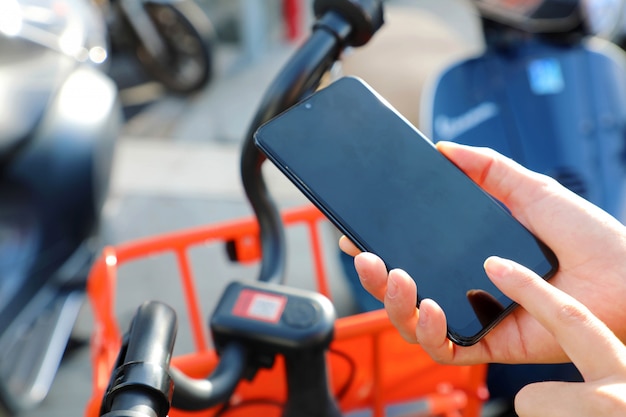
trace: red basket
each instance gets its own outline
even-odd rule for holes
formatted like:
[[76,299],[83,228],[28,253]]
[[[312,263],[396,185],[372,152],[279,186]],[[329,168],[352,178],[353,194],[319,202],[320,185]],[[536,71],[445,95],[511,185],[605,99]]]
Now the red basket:
[[[378,416],[393,415],[432,415],[478,417],[487,395],[485,385],[486,367],[482,365],[470,366],[447,366],[434,363],[419,346],[406,343],[393,328],[382,310],[337,319],[334,343],[329,354],[331,385],[338,394],[340,407],[345,414]],[[254,217],[163,235],[106,248],[93,266],[88,283],[88,293],[95,321],[91,345],[93,377],[93,391],[84,415],[91,417],[98,415],[101,400],[120,347],[121,331],[115,312],[118,268],[122,265],[166,253],[174,254],[179,269],[183,296],[195,351],[173,357],[172,364],[193,377],[207,377],[219,359],[211,348],[188,251],[195,246],[222,242],[235,245],[238,263],[258,262],[260,258],[258,227]],[[284,402],[286,390],[283,363],[279,357],[271,370],[261,370],[253,380],[241,382],[231,399],[231,406],[226,415],[280,415],[278,404]],[[330,298],[326,264],[320,232],[320,225],[328,220],[312,205],[285,211],[282,216],[287,229],[295,225],[305,226],[310,243],[312,261],[318,291]],[[191,413],[172,409],[169,416],[214,416],[219,410],[215,409]]]

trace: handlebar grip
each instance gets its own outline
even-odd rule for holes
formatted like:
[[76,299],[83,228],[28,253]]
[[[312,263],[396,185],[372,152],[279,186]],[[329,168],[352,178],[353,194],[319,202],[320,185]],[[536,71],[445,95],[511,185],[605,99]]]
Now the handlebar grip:
[[329,12],[335,12],[342,16],[346,21],[350,23],[351,29],[350,33],[346,40],[348,45],[356,47],[366,44],[376,32],[384,23],[383,9],[381,0],[314,0],[313,7],[315,16],[319,19]]
[[177,329],[177,321],[174,309],[161,302],[150,301],[145,303],[140,306],[132,322],[127,338],[127,342],[120,352],[116,368],[112,374],[110,384],[104,397],[101,415],[109,417],[131,416],[136,417],[165,417],[169,411],[173,390],[173,382],[170,375],[169,370]]
[[139,361],[157,364],[167,368],[170,362],[175,340],[177,328],[177,323],[176,314],[172,308],[162,302],[151,301],[143,304],[139,307],[131,325],[125,358],[127,362],[132,362]]

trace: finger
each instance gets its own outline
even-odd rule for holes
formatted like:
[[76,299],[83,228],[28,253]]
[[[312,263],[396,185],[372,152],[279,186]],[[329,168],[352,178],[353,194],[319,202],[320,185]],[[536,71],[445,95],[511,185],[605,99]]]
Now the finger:
[[589,393],[582,395],[581,391],[585,389],[581,384],[577,384],[562,382],[542,382],[528,385],[521,389],[515,397],[515,409],[517,414],[521,417],[541,416],[544,417],[561,416],[594,415],[588,413],[585,406],[591,398]]
[[[379,300],[384,302],[387,313],[391,322],[398,330],[405,340],[413,343],[417,342],[416,327],[418,321],[417,308],[417,291],[415,282],[403,270],[393,270],[388,273],[385,265],[381,259],[374,254],[363,252],[355,257],[355,267],[364,288]],[[436,341],[446,338],[446,322],[443,312],[435,303],[435,313],[428,316],[434,318],[422,324],[422,339],[429,341],[429,346],[438,345]]]
[[467,348],[459,349],[448,339],[447,330],[447,323],[445,314],[439,305],[431,299],[422,299],[418,309],[416,308],[418,292],[415,282],[406,272],[400,269],[395,269],[389,272],[384,299],[385,308],[391,323],[393,324],[405,340],[411,343],[419,343],[432,359],[441,363],[477,363],[476,355],[481,353],[479,349],[474,346]]
[[[418,309],[416,308],[418,292],[415,282],[404,270],[395,269],[389,272],[385,283],[383,300],[390,321],[397,329],[404,339],[412,343],[419,343],[432,359],[440,363],[463,365],[467,364],[484,363],[488,358],[488,353],[482,345],[478,344],[473,346],[460,348],[448,339],[446,318],[444,312],[436,302],[430,299],[422,299]],[[364,253],[356,258],[365,259]]]
[[417,343],[416,330],[418,321],[417,298],[417,289],[415,283],[405,271],[399,269],[395,269],[389,272],[384,300],[385,308],[391,322],[398,330],[404,339],[412,343]]
[[455,348],[451,341],[447,338],[447,323],[444,312],[438,304],[430,299],[423,299],[420,304],[418,314],[418,323],[415,331],[418,342],[431,358],[440,363],[452,363],[455,353]]
[[440,363],[461,365],[465,364],[484,363],[485,359],[484,352],[479,345],[460,348],[448,339],[446,317],[440,306],[434,301],[430,299],[422,299],[418,309],[415,308],[417,293],[414,281],[406,272],[396,269],[389,273],[387,291],[384,302],[386,311],[391,322],[398,330],[404,339],[411,343],[419,343],[425,352],[434,360]]
[[618,379],[610,379],[593,383],[543,382],[528,385],[521,389],[515,398],[515,409],[519,417],[536,417],[591,416],[596,417],[623,416],[625,403],[624,398],[624,384]]
[[535,173],[523,167],[511,159],[504,156],[491,149],[472,147],[443,141],[437,143],[437,149],[455,164],[487,192],[502,202],[513,211],[525,207],[528,203],[539,199],[542,187],[550,182],[548,177]]
[[363,252],[354,257],[354,262],[355,268],[360,280],[362,286],[372,295],[380,301],[383,301],[387,287],[387,269],[383,261],[377,256],[371,253]]
[[360,253],[361,252],[351,240],[344,235],[342,235],[339,240],[339,246],[342,251],[348,255],[353,256],[353,257]]
[[[546,244],[555,250],[565,266],[568,261],[583,265],[585,261],[581,255],[589,259],[597,259],[599,247],[606,248],[612,246],[620,251],[623,246],[622,232],[623,225],[616,219],[595,205],[569,190],[547,176],[530,171],[508,158],[490,149],[470,147],[449,142],[440,142],[436,145],[440,151],[486,191],[507,206],[515,218]],[[586,255],[575,251],[559,251],[560,248],[576,239],[580,239],[583,233],[589,241],[596,239],[606,245],[590,245]],[[612,245],[608,243],[609,239],[613,241]],[[572,223],[578,227],[572,228]]]
[[620,360],[626,353],[626,349],[613,333],[581,303],[548,283],[528,269],[514,262],[496,257],[491,257],[485,261],[485,270],[494,283],[508,296],[522,306],[552,334],[579,370],[586,380],[595,380],[611,374]]

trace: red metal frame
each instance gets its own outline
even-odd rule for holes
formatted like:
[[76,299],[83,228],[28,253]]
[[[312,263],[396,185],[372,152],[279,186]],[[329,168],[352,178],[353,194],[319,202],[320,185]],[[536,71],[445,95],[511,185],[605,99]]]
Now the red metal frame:
[[[415,400],[436,415],[474,417],[479,417],[482,404],[487,398],[485,383],[486,366],[482,365],[472,366],[445,366],[434,363],[419,346],[408,344],[398,335],[383,310],[379,310],[338,319],[329,355],[331,383],[336,391],[341,391],[340,408],[346,412],[368,409],[374,417],[384,417],[386,407]],[[94,330],[91,342],[93,373],[93,391],[85,412],[86,417],[97,417],[101,400],[121,344],[121,331],[114,311],[117,281],[117,270],[120,265],[158,254],[173,253],[177,260],[195,352],[173,358],[172,364],[191,376],[200,378],[209,375],[218,359],[211,347],[208,332],[204,324],[192,269],[188,255],[189,248],[210,242],[229,242],[235,245],[238,262],[247,263],[259,262],[261,254],[256,220],[252,217],[143,239],[106,248],[93,266],[88,283],[88,294],[94,316]],[[231,400],[232,408],[226,415],[280,415],[280,410],[274,404],[283,402],[286,390],[282,362],[279,357],[273,369],[260,371],[253,381],[242,381]],[[327,220],[319,211],[310,205],[285,211],[282,215],[284,226],[305,225],[309,235],[311,252],[318,291],[331,299],[319,225]],[[172,409],[169,416],[213,416],[218,410],[190,413]]]

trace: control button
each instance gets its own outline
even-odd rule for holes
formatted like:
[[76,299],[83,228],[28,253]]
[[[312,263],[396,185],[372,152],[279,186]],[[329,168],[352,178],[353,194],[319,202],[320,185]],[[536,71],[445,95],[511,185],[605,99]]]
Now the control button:
[[309,302],[301,300],[289,300],[283,314],[283,319],[284,323],[292,327],[299,328],[306,328],[311,326],[319,320],[319,315],[318,308]]

